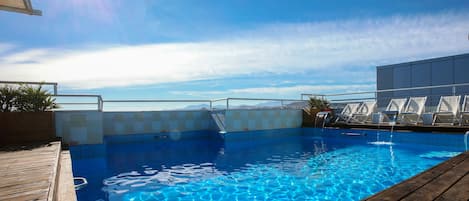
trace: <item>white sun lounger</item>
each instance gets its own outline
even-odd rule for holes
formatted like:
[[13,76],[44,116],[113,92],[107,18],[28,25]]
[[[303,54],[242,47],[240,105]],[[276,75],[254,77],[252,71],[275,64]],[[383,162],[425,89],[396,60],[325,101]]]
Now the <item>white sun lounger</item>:
[[376,111],[376,101],[366,101],[368,102],[363,102],[359,108],[356,113],[353,113],[351,119],[350,117],[349,122],[354,123],[364,123],[370,120],[371,120],[371,114]]
[[458,120],[460,105],[460,100],[461,96],[441,96],[440,99],[436,112],[434,114],[433,123],[431,124],[435,125],[446,124],[454,125]]
[[462,105],[462,109],[460,115],[460,125],[468,125],[469,123],[469,95],[465,95],[464,98]]
[[338,116],[338,117],[335,122],[348,122],[349,120],[352,116],[352,114],[356,113],[360,105],[360,103],[348,103],[343,109],[341,113]]
[[399,116],[399,123],[404,124],[417,124],[421,119],[422,114],[425,110],[425,104],[427,99],[426,95],[425,97],[411,97],[408,102],[407,105],[404,110]]
[[396,99],[391,99],[387,107],[386,108],[381,114],[383,117],[382,122],[390,122],[391,120],[389,116],[394,115],[393,120],[394,118],[394,122],[397,121],[398,115],[402,113],[404,111],[406,102],[407,102],[407,98],[398,98]]

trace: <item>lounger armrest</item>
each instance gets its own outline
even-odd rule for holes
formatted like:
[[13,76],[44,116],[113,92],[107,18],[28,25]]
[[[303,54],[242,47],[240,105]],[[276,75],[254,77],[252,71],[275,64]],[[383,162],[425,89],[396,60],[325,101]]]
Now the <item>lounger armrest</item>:
[[419,115],[417,113],[411,112],[402,112],[401,115],[408,115],[410,114],[415,115]]
[[454,115],[454,113],[452,112],[436,112],[433,114],[443,115],[447,115],[445,114],[450,115]]

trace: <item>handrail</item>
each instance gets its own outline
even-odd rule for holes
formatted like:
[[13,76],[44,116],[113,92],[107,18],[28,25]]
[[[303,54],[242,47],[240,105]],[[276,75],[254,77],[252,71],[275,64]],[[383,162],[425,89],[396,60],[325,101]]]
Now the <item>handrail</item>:
[[172,100],[158,99],[128,99],[124,100],[103,100],[103,102],[113,102],[117,103],[122,102],[209,102],[212,100],[188,100],[176,99]]
[[144,103],[142,102],[149,103],[175,103],[188,102],[186,103],[193,102],[204,102],[209,103],[209,106],[210,110],[214,110],[214,103],[222,101],[226,102],[226,109],[230,109],[230,105],[229,102],[233,100],[256,101],[278,101],[280,102],[282,107],[284,106],[284,102],[287,101],[291,101],[303,102],[306,100],[290,99],[280,99],[270,98],[272,99],[266,98],[234,98],[228,97],[230,98],[225,98],[208,100],[192,99],[194,100],[188,99],[185,100],[181,99],[131,99],[117,100],[119,99],[106,100],[102,100],[103,103]]
[[98,102],[94,103],[86,102],[71,103],[67,102],[63,103],[59,103],[57,104],[68,105],[89,105],[96,104],[97,106],[97,110],[99,111],[103,111],[103,100],[101,95],[87,94],[56,94],[51,96],[56,97],[76,97],[87,98],[85,97],[92,98],[96,98]]
[[352,98],[350,99],[333,99],[329,101],[333,102],[348,101],[358,101],[369,100],[373,100],[376,98]]
[[453,87],[453,93],[455,88],[456,87],[465,86],[469,86],[469,83],[461,83],[460,84],[456,84],[436,85],[432,86],[412,87],[403,88],[391,89],[385,89],[372,91],[368,91],[352,92],[346,93],[326,94],[314,94],[302,93],[301,96],[302,99],[305,96],[324,96],[322,97],[331,96],[336,96],[355,95],[365,94],[380,93],[386,92],[405,91],[412,90],[431,89],[438,88]]
[[272,99],[268,98],[228,98],[226,99],[235,100],[249,100],[266,101],[303,101],[305,100],[291,99],[282,99],[270,98]]

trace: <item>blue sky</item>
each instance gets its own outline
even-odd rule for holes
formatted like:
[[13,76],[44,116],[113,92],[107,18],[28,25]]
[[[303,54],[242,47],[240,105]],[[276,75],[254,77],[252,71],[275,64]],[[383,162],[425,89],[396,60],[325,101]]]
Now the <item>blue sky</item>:
[[169,0],[165,1],[73,0],[66,1],[60,0],[39,1],[33,0],[33,6],[44,13],[41,17],[0,11],[0,80],[35,81],[59,82],[61,93],[85,93],[102,94],[105,99],[199,99],[231,97],[298,98],[300,93],[327,93],[371,90],[375,89],[375,66],[469,52],[469,2],[461,0],[377,1],[373,0],[359,1],[274,1],[270,0],[252,1],[245,0],[231,1],[185,1]]

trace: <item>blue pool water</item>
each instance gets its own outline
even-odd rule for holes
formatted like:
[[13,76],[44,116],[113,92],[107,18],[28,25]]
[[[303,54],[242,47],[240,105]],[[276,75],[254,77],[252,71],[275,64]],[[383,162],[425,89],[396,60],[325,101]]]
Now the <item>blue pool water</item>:
[[[394,133],[391,144],[374,145],[369,143],[377,141],[377,131],[371,131],[316,129],[285,129],[273,131],[229,133],[222,136],[208,131],[199,132],[122,136],[106,137],[104,145],[84,145],[71,147],[74,176],[82,176],[88,178],[89,185],[77,191],[78,201],[93,200],[128,200],[132,201],[149,200],[359,200],[378,192],[425,170],[464,150],[463,135],[411,133]],[[380,141],[390,142],[390,133],[382,131],[379,134]],[[343,134],[351,132],[361,135],[349,136]]]

